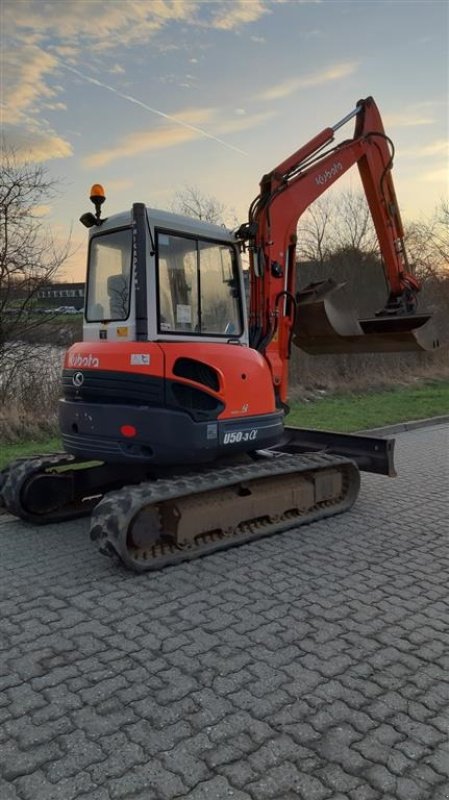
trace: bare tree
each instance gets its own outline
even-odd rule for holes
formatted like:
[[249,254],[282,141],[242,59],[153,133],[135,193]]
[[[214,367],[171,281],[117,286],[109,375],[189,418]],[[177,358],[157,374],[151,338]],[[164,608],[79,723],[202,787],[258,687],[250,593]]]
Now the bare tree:
[[331,251],[331,241],[330,230],[332,227],[335,214],[334,206],[329,197],[322,197],[313,204],[299,221],[298,230],[298,236],[297,255],[300,261],[312,261],[321,265],[325,262]]
[[14,352],[14,347],[11,343],[19,341],[25,336],[30,340],[30,332],[46,323],[49,319],[37,313],[37,300],[40,290],[54,279],[55,275],[70,253],[70,242],[60,246],[56,245],[50,232],[43,224],[37,213],[37,207],[48,200],[55,193],[55,185],[41,165],[20,161],[12,151],[3,149],[2,154],[0,192],[0,401],[4,396],[17,370],[24,370],[26,360],[31,358],[31,346],[24,348],[19,360]]
[[373,254],[378,253],[379,247],[376,233],[368,204],[364,194],[348,190],[339,194],[336,203],[336,211],[333,222],[335,247],[339,249],[348,249],[357,250],[367,254]]
[[448,199],[443,199],[434,211],[431,217],[427,220],[413,223],[410,227],[406,240],[409,257],[421,279],[425,280],[430,277],[447,277],[449,269],[449,203]]
[[235,214],[216,198],[204,193],[196,186],[185,185],[182,189],[175,193],[171,206],[173,212],[182,214],[207,222],[220,225],[229,224],[230,227],[235,226],[237,222]]
[[305,261],[312,261],[318,264],[323,265],[329,257],[337,251],[358,251],[368,254],[376,254],[379,249],[376,235],[369,208],[364,195],[360,192],[355,192],[348,190],[333,196],[322,197],[312,204],[301,219],[298,226],[298,241],[297,254],[299,259]]
[[340,296],[345,298],[345,302],[361,315],[367,316],[386,303],[387,289],[379,253],[379,247],[377,237],[368,204],[363,193],[346,190],[333,195],[320,198],[305,213],[298,226],[298,288],[302,289],[309,283],[331,277],[338,283],[344,283],[345,287]]

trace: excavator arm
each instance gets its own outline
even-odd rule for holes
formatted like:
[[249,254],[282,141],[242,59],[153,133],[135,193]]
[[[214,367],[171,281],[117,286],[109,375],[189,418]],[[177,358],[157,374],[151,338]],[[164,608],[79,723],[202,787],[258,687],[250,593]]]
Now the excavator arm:
[[[343,334],[344,342],[329,348],[329,334],[325,343],[323,328],[332,325],[323,307],[324,299],[299,298],[296,294],[296,250],[298,221],[305,210],[356,163],[378,238],[389,295],[384,314],[389,320],[389,344],[385,338],[379,341],[380,321],[374,325],[377,338],[374,350],[394,350],[392,317],[403,316],[398,329],[402,334],[402,343],[396,349],[418,349],[404,345],[404,329],[410,329],[414,321],[404,324],[403,315],[412,314],[416,308],[416,295],[420,288],[418,279],[409,271],[404,244],[404,233],[391,174],[394,150],[391,140],[386,136],[379,112],[372,97],[358,101],[355,109],[335,125],[324,130],[261,179],[259,196],[252,203],[245,232],[249,242],[250,266],[250,338],[252,346],[264,353],[270,365],[275,388],[281,401],[285,402],[287,390],[287,364],[293,332],[299,333],[297,344],[313,352],[344,352],[361,350],[360,339],[367,339],[367,335],[356,320],[344,322],[337,336]],[[352,138],[333,146],[335,132],[355,116],[355,130]],[[311,335],[301,334],[302,320],[306,329],[312,319]],[[418,324],[426,323],[429,316],[421,316]],[[332,282],[324,295],[337,288]],[[321,321],[316,310],[317,301],[321,309]],[[304,314],[303,299],[310,305]],[[314,341],[307,348],[306,340]]]

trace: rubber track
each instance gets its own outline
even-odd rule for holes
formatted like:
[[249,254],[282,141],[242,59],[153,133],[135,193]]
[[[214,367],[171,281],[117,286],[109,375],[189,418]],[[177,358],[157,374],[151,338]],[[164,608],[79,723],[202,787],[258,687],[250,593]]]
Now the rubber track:
[[[355,463],[344,457],[322,454],[303,454],[299,455],[282,455],[262,461],[200,473],[128,487],[106,494],[92,512],[90,537],[98,545],[100,552],[111,557],[117,557],[128,568],[138,572],[156,570],[275,533],[348,510],[356,499],[360,484],[360,474]],[[137,558],[128,550],[127,537],[129,527],[138,513],[146,507],[177,498],[228,487],[244,482],[296,472],[313,473],[332,467],[341,468],[346,476],[343,498],[319,503],[301,517],[297,515],[264,525],[243,524],[246,530],[231,536],[203,534],[197,538],[202,540],[202,544],[193,544],[186,550],[173,543],[162,543],[151,546],[151,553],[145,557]]]
[[76,459],[66,453],[56,453],[58,454],[47,455],[18,459],[10,463],[0,476],[1,501],[7,511],[18,517],[34,524],[45,524],[73,519],[90,514],[92,506],[87,503],[83,509],[78,502],[75,508],[71,506],[43,514],[38,514],[28,511],[22,504],[22,490],[27,480],[36,474],[45,472],[49,468],[69,465]]

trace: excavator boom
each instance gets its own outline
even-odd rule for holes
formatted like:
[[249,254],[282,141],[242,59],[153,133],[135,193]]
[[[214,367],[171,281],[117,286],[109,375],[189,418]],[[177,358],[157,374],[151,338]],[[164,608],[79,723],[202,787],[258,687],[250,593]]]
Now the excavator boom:
[[[251,206],[245,234],[249,240],[251,287],[250,320],[251,344],[266,355],[272,371],[273,382],[282,401],[286,400],[288,389],[288,361],[291,341],[310,353],[387,352],[431,350],[440,345],[428,315],[415,313],[420,284],[407,263],[403,227],[392,178],[394,145],[385,133],[379,112],[372,96],[358,102],[355,109],[334,126],[327,128],[261,179],[259,194]],[[357,320],[353,313],[334,304],[337,286],[331,282],[312,285],[296,294],[296,267],[297,223],[307,208],[354,165],[358,167],[366,198],[377,235],[389,296],[384,310],[371,319]],[[333,146],[335,133],[355,116],[355,127],[353,137]]]

